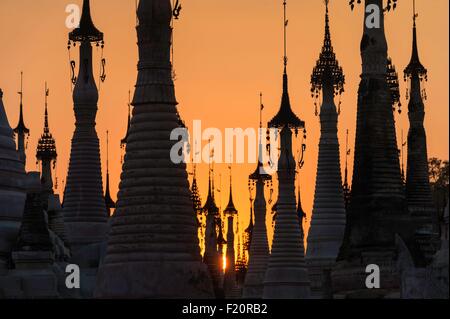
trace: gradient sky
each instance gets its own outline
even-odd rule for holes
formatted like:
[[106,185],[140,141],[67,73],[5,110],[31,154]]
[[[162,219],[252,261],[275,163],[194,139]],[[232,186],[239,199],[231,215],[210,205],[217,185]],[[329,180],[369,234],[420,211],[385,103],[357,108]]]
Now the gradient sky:
[[[175,51],[176,93],[182,117],[190,128],[193,120],[201,119],[204,127],[216,127],[222,130],[228,127],[258,127],[259,91],[264,92],[265,122],[277,112],[280,103],[282,80],[282,0],[181,0],[183,8],[180,20],[175,23],[174,45]],[[60,194],[66,175],[74,124],[67,42],[69,29],[65,28],[65,8],[69,3],[81,4],[82,0],[0,0],[0,86],[4,92],[4,101],[11,126],[17,125],[19,103],[20,71],[24,71],[24,103],[26,125],[32,130],[28,145],[28,170],[36,170],[35,153],[37,141],[42,131],[44,106],[44,82],[47,81],[50,89],[49,106],[51,131],[56,139],[58,151],[57,174]],[[103,171],[106,172],[106,130],[110,130],[110,156],[111,190],[115,199],[121,172],[121,151],[119,144],[126,131],[128,90],[133,89],[136,78],[137,51],[135,25],[135,0],[91,0],[91,6],[94,23],[105,35],[106,44],[104,54],[107,60],[107,80],[101,86],[96,129],[101,140]],[[289,0],[288,5],[289,28],[288,32],[289,78],[291,102],[294,112],[306,122],[308,133],[305,163],[300,176],[303,206],[310,220],[314,192],[318,142],[320,131],[319,119],[314,116],[314,106],[310,94],[310,75],[323,43],[324,21],[324,5],[322,0]],[[429,70],[425,125],[427,132],[429,157],[448,159],[449,128],[448,123],[449,94],[448,89],[449,33],[448,0],[417,0],[419,49],[421,61]],[[333,46],[346,75],[346,91],[342,98],[342,112],[339,118],[339,136],[341,143],[342,167],[345,154],[345,130],[350,129],[350,147],[353,151],[356,116],[357,88],[361,71],[359,45],[361,37],[363,8],[358,5],[352,13],[346,0],[332,0],[330,6],[330,18]],[[406,139],[408,124],[403,71],[410,59],[412,31],[412,0],[400,0],[396,12],[387,14],[386,23],[389,52],[400,74],[403,114],[395,114],[399,144],[402,128]],[[234,175],[235,204],[240,212],[241,225],[247,226],[249,218],[249,205],[247,185],[248,174],[256,167],[252,165],[233,165]],[[222,192],[217,193],[218,205],[225,208],[228,197],[228,171],[226,165],[216,165],[216,186],[222,180]],[[207,165],[200,165],[198,169],[203,201],[207,191]],[[78,59],[78,51],[72,49],[72,59]],[[95,56],[100,65],[99,51]],[[353,152],[349,164],[351,173]]]

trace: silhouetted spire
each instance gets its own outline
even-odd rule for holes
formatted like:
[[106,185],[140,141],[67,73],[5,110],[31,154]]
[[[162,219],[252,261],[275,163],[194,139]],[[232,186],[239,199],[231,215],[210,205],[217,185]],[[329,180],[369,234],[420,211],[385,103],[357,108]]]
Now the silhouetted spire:
[[265,171],[263,163],[263,157],[265,150],[262,144],[263,135],[262,128],[262,111],[264,108],[261,92],[260,97],[260,114],[259,151],[258,164],[254,173],[249,176],[249,191],[251,195],[255,187],[255,198],[253,202],[254,224],[251,230],[251,236],[248,260],[248,270],[245,277],[243,295],[243,299],[262,299],[264,278],[267,266],[267,262],[269,257],[269,248],[267,236],[266,219],[266,211],[265,186],[269,186],[272,195],[272,176]]
[[45,102],[44,125],[43,133],[41,137],[38,142],[37,148],[36,157],[38,161],[42,161],[42,172],[41,181],[44,186],[44,190],[52,192],[53,190],[53,184],[51,172],[51,162],[55,163],[57,158],[57,153],[55,140],[52,135],[49,128],[48,113],[48,102],[49,90],[47,87],[47,83],[45,83]]
[[345,205],[346,210],[347,210],[350,200],[351,196],[351,192],[350,185],[348,181],[348,158],[351,152],[349,148],[348,143],[349,130],[347,128],[346,135],[346,144],[345,165],[344,178],[343,189]]
[[226,208],[225,207],[224,213],[229,215],[233,215],[237,214],[237,211],[233,202],[232,187],[232,179],[231,166],[229,167],[230,171],[230,188],[229,201]]
[[[424,100],[426,99],[425,83],[428,77],[427,69],[420,62],[419,57],[417,39],[416,20],[418,16],[415,7],[415,1],[413,1],[413,26],[412,53],[410,62],[404,71],[404,77],[407,82],[407,90],[409,90],[408,116],[410,125],[408,133],[406,179],[406,192],[409,214],[410,212],[415,228],[415,240],[425,258],[425,263],[431,262],[439,244],[439,234],[438,219],[435,207],[433,203],[433,195],[431,190],[429,181],[428,162],[427,141],[425,127],[424,128],[425,110]],[[404,180],[404,153],[403,133],[402,136],[402,146],[401,150],[402,168],[401,167],[403,182]]]
[[287,52],[287,31],[288,21],[286,17],[286,1],[283,2],[284,10],[284,61],[283,84],[283,91],[281,104],[280,108],[278,112],[269,123],[269,127],[281,128],[285,126],[292,128],[304,128],[304,122],[299,119],[293,112],[291,107],[288,89],[288,84],[287,65],[288,61]]
[[95,26],[92,20],[90,9],[90,0],[83,0],[83,6],[82,13],[79,26],[75,29],[69,34],[69,40],[76,42],[98,42],[103,41],[103,33],[98,30]]
[[269,258],[265,274],[263,295],[264,299],[283,298],[291,299],[308,298],[310,294],[309,283],[307,276],[307,271],[304,261],[304,248],[301,231],[298,227],[298,220],[296,212],[295,185],[296,162],[292,152],[292,129],[298,136],[298,130],[303,129],[304,137],[306,137],[305,123],[293,113],[290,103],[288,89],[286,37],[288,21],[286,17],[286,0],[283,2],[284,12],[284,26],[285,50],[282,99],[279,111],[269,123],[269,127],[280,130],[280,152],[278,164],[278,187],[277,214],[272,247],[272,252]]
[[24,163],[26,160],[26,156],[25,151],[26,147],[25,142],[25,136],[30,134],[30,131],[26,126],[24,122],[23,101],[23,72],[21,72],[21,87],[19,92],[18,93],[20,96],[20,107],[18,124],[15,129],[14,127],[14,132],[17,136],[17,149],[19,153],[19,157]]
[[105,197],[105,203],[107,211],[109,217],[111,214],[111,209],[115,208],[116,204],[111,197],[110,190],[110,184],[109,165],[109,131],[107,131],[107,164],[106,183],[106,189],[104,197]]
[[214,181],[214,176],[211,176],[211,171],[210,169],[209,178],[208,194],[207,199],[205,205],[203,206],[203,210],[209,212],[207,213],[216,215],[219,211],[219,209],[217,206],[215,201],[214,190],[214,185],[213,187]]
[[24,122],[23,103],[23,72],[21,72],[21,87],[20,92],[17,93],[20,95],[20,108],[19,119],[18,124],[14,130],[15,133],[18,134],[22,133],[27,134],[29,134],[30,131],[29,130],[26,126]]
[[301,198],[300,187],[298,187],[297,196],[297,214],[299,218],[300,223],[301,227],[303,225],[303,221],[306,216],[306,214],[303,209],[302,206]]
[[[339,112],[336,107],[334,97],[344,92],[345,78],[343,71],[338,62],[332,46],[329,21],[328,2],[326,2],[324,43],[318,60],[311,76],[311,91],[315,100],[316,110],[316,115],[319,115],[317,101],[321,93],[322,99],[320,107],[320,122],[321,134],[320,134],[316,181],[312,214],[308,239],[306,258],[311,286],[312,298],[328,298],[329,286],[323,274],[330,273],[338,253],[343,237],[345,225],[345,207],[340,160],[340,148],[338,136],[338,118]],[[300,206],[298,212],[300,221],[302,222],[305,215]],[[302,234],[304,236],[303,228],[301,223]]]
[[415,2],[414,0],[413,13],[413,34],[412,49],[412,53],[410,61],[404,72],[405,78],[408,77],[418,76],[422,79],[423,78],[427,79],[427,70],[421,63],[419,57],[417,41],[416,19],[418,16],[415,9]]
[[[334,52],[332,44],[329,23],[328,0],[326,2],[325,27],[324,43],[318,60],[311,76],[311,83],[312,87],[311,90],[313,97],[318,95],[322,89],[327,89],[326,84],[330,85],[330,89],[334,89],[334,95],[341,94],[344,92],[345,77]],[[322,93],[326,95],[327,91]]]
[[200,193],[198,187],[196,171],[196,166],[194,166],[193,175],[193,180],[191,190],[192,196],[193,208],[195,213],[198,214],[202,211],[202,206]]
[[121,140],[121,146],[122,148],[127,144],[129,135],[130,134],[131,118],[132,114],[131,107],[131,91],[129,91],[128,111],[128,118],[127,125],[127,129],[125,137]]

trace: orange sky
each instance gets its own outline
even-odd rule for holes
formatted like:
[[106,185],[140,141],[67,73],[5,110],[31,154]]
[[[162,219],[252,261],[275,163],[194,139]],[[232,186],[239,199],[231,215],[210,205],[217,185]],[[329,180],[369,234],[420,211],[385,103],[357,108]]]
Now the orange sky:
[[[264,92],[265,122],[275,114],[280,104],[282,63],[282,0],[182,0],[183,11],[175,26],[175,48],[176,92],[181,114],[187,125],[192,126],[192,120],[201,119],[204,127],[215,127],[222,129],[229,127],[256,127],[258,123],[259,91]],[[36,170],[35,151],[37,140],[42,131],[44,102],[44,81],[48,82],[50,89],[49,106],[51,131],[56,139],[59,157],[57,171],[60,193],[66,174],[74,125],[70,84],[70,70],[67,50],[66,5],[73,3],[81,4],[82,0],[0,0],[0,86],[3,90],[6,109],[11,125],[16,126],[18,117],[20,70],[24,71],[24,101],[26,125],[32,130],[28,146],[28,170]],[[121,170],[119,141],[125,135],[126,126],[128,90],[135,86],[137,53],[135,26],[135,0],[91,0],[93,19],[98,28],[105,33],[107,68],[107,80],[101,86],[97,124],[97,130],[102,143],[102,163],[106,166],[106,130],[110,131],[110,166],[113,198],[117,192]],[[310,95],[310,75],[322,46],[324,25],[324,6],[322,0],[288,0],[289,36],[288,52],[291,102],[294,110],[306,123],[308,131],[306,162],[301,174],[302,200],[305,211],[310,215],[312,207],[320,126]],[[426,124],[429,156],[448,159],[448,104],[449,35],[448,0],[417,0],[419,49],[422,63],[429,69],[429,80],[427,84]],[[346,92],[342,99],[342,113],[339,119],[342,161],[345,153],[345,130],[349,129],[352,150],[356,120],[357,88],[361,71],[359,49],[362,27],[363,6],[357,6],[354,12],[350,10],[347,0],[332,0],[330,5],[332,42],[347,79]],[[404,113],[396,116],[399,141],[402,128],[406,139],[408,127],[403,70],[409,60],[411,49],[412,1],[401,0],[396,11],[387,15],[386,23],[389,52],[401,76],[401,90]],[[249,205],[246,176],[256,167],[252,165],[234,165],[235,203],[241,214],[241,223],[247,225],[249,217]],[[222,174],[222,192],[216,195],[224,209],[228,196],[228,173],[226,165],[216,165],[216,186]],[[205,200],[207,188],[207,165],[199,165],[200,189]],[[78,53],[72,49],[72,58],[77,58]]]

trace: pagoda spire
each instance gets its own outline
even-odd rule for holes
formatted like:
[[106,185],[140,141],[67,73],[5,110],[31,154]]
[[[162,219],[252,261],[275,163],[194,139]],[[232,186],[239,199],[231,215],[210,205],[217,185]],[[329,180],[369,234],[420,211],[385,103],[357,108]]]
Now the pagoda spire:
[[296,210],[299,222],[299,226],[301,230],[302,236],[302,240],[304,240],[304,232],[303,223],[306,217],[306,214],[304,210],[303,210],[301,197],[300,186],[300,185],[296,188],[298,188],[297,195],[297,210]]
[[133,101],[133,115],[118,195],[116,212],[112,217],[106,256],[99,270],[96,295],[101,298],[208,298],[213,296],[211,281],[206,267],[201,261],[197,223],[193,211],[186,164],[172,162],[170,152],[176,142],[170,142],[170,133],[179,126],[175,93],[170,58],[172,9],[170,0],[140,0],[137,8],[138,24],[136,28],[139,53],[138,74]]
[[267,264],[269,257],[269,248],[267,235],[266,218],[266,201],[264,192],[266,187],[272,188],[272,176],[268,174],[264,169],[263,161],[264,149],[262,141],[262,112],[264,108],[261,92],[260,97],[260,114],[259,125],[260,129],[258,163],[254,172],[249,175],[249,184],[251,189],[256,188],[255,198],[253,202],[253,211],[255,216],[255,220],[252,233],[249,250],[249,261],[248,270],[245,278],[243,294],[243,298],[250,299],[261,299],[263,295],[265,273],[267,268]]
[[[103,185],[99,139],[96,130],[96,117],[98,109],[99,94],[93,71],[94,58],[92,44],[104,48],[103,35],[93,24],[90,11],[90,4],[89,0],[84,0],[81,20],[78,28],[69,33],[69,43],[72,42],[74,46],[79,43],[79,66],[78,75],[74,80],[73,98],[75,119],[75,128],[72,139],[69,165],[64,194],[64,205],[63,210],[68,242],[74,256],[72,262],[76,263],[81,266],[82,271],[98,267],[102,257],[98,255],[93,261],[85,249],[95,249],[106,240],[108,228],[108,219],[103,190]],[[82,291],[86,297],[92,297],[93,291]],[[87,286],[86,283],[81,282],[81,286]]]
[[121,147],[124,148],[128,141],[128,138],[130,133],[131,119],[132,115],[131,102],[131,89],[129,92],[128,108],[128,115],[127,126],[127,130],[125,136],[121,141]]
[[30,130],[26,126],[24,121],[23,102],[23,97],[24,93],[23,88],[23,72],[21,72],[21,79],[20,90],[18,93],[20,97],[19,116],[18,123],[16,127],[13,131],[17,136],[17,152],[18,150],[20,160],[26,164],[26,143],[25,138],[30,135]]
[[304,246],[296,212],[295,184],[296,164],[292,151],[292,129],[297,136],[299,128],[305,131],[305,123],[298,118],[293,112],[289,100],[287,74],[287,30],[288,22],[286,14],[287,3],[283,0],[284,17],[283,26],[285,42],[284,55],[283,92],[280,110],[269,123],[270,128],[281,130],[281,148],[278,164],[278,187],[277,214],[272,249],[265,276],[263,298],[308,298],[310,294],[309,282],[304,257]]
[[0,152],[2,159],[0,162],[0,275],[8,271],[7,267],[9,262],[12,250],[17,241],[17,236],[21,226],[26,196],[25,189],[25,175],[24,162],[20,160],[17,152],[12,130],[7,117],[3,102],[3,92],[0,88]]
[[332,285],[334,292],[343,296],[352,296],[361,293],[375,297],[380,297],[380,292],[368,291],[359,274],[363,273],[368,264],[389,265],[381,268],[381,278],[385,278],[382,292],[388,294],[398,292],[399,275],[396,268],[396,234],[408,241],[409,237],[410,221],[405,199],[404,189],[402,181],[393,108],[395,101],[393,93],[396,84],[392,77],[392,69],[388,67],[388,46],[385,33],[384,20],[388,10],[395,7],[395,1],[388,1],[387,10],[383,10],[383,0],[364,0],[364,9],[370,6],[378,9],[379,24],[376,28],[366,22],[372,18],[373,11],[364,10],[363,33],[361,42],[362,74],[358,93],[356,133],[351,198],[348,209],[344,237],[332,275]]
[[222,263],[221,256],[219,249],[221,239],[219,238],[222,228],[219,211],[215,201],[214,190],[214,170],[210,163],[208,182],[208,195],[203,210],[206,216],[205,243],[205,253],[203,259],[204,262],[207,266],[212,279],[213,286],[216,298],[220,298],[223,297],[223,291],[221,285],[221,275]]
[[44,127],[41,137],[38,142],[36,156],[37,160],[41,162],[41,180],[43,191],[47,193],[48,195],[53,194],[53,185],[52,168],[54,168],[56,164],[57,157],[57,153],[55,140],[50,132],[48,116],[48,104],[49,90],[45,82],[45,90],[44,94],[45,96]]
[[194,212],[196,212],[196,214],[199,214],[202,210],[201,197],[200,192],[198,187],[197,176],[197,169],[196,164],[194,164],[193,173],[193,179],[191,189],[192,197]]
[[415,1],[413,1],[413,23],[412,52],[410,61],[404,71],[404,77],[408,84],[409,95],[408,116],[410,125],[407,140],[407,150],[406,193],[409,210],[411,214],[416,232],[415,236],[426,263],[430,262],[439,244],[437,213],[433,203],[431,188],[429,182],[427,144],[426,132],[424,126],[425,110],[424,101],[426,97],[424,86],[428,78],[428,71],[421,63],[419,57],[416,21],[418,17],[415,5]]
[[237,241],[237,250],[238,248],[237,254],[236,265],[235,267],[236,271],[237,283],[240,288],[243,284],[246,277],[247,269],[247,264],[245,258],[245,253],[243,250],[242,242],[241,238],[239,217],[238,216],[237,225],[237,231],[236,231],[238,243]]
[[324,44],[311,77],[312,92],[317,97],[321,92],[323,100],[320,109],[320,116],[321,134],[320,138],[314,201],[311,224],[309,232],[306,258],[312,289],[312,298],[330,298],[325,294],[330,290],[323,274],[331,271],[337,256],[343,238],[346,220],[340,161],[340,149],[338,137],[338,112],[334,101],[334,97],[344,92],[345,78],[342,68],[336,58],[332,45],[329,21],[328,1],[326,1]]
[[234,224],[234,220],[238,213],[233,202],[232,187],[232,168],[230,164],[229,168],[230,172],[230,190],[229,201],[227,206],[224,211],[224,215],[227,219],[227,236],[226,265],[224,279],[224,292],[226,298],[238,297],[240,296],[234,296],[237,286],[236,268],[235,255],[235,249]]
[[345,157],[345,164],[344,177],[343,190],[344,194],[345,208],[347,212],[347,210],[349,205],[351,194],[351,190],[350,185],[348,181],[348,158],[351,152],[349,148],[348,139],[349,135],[349,131],[347,128],[346,135],[346,147],[345,152],[346,150]]
[[110,183],[109,164],[109,131],[106,132],[107,136],[107,162],[106,167],[107,165],[106,180],[106,186],[104,198],[105,198],[105,203],[108,215],[109,216],[111,216],[111,209],[115,208],[116,207],[116,203],[114,201],[111,197],[110,188]]
[[233,200],[232,181],[232,177],[231,166],[229,167],[230,173],[230,184],[229,199],[228,203],[224,211],[224,213],[233,215],[237,213]]

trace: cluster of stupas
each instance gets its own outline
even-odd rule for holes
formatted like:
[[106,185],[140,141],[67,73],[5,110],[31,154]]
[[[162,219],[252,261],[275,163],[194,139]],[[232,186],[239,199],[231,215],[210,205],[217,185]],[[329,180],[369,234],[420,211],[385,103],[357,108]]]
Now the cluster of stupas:
[[[406,182],[402,179],[393,110],[393,106],[399,102],[398,80],[390,59],[384,28],[384,13],[380,15],[381,28],[370,28],[365,24],[361,45],[362,71],[357,104],[357,125],[352,183],[350,188],[346,163],[344,181],[341,174],[338,122],[340,107],[333,99],[344,92],[345,77],[332,46],[329,8],[326,0],[324,43],[311,77],[312,96],[323,99],[320,106],[316,105],[321,127],[313,212],[309,234],[304,234],[300,187],[296,190],[302,160],[294,158],[293,147],[296,136],[306,137],[305,123],[294,113],[289,96],[288,77],[286,0],[284,0],[284,65],[281,105],[278,112],[268,123],[268,127],[276,131],[280,141],[276,176],[271,176],[265,168],[266,149],[262,142],[262,116],[260,112],[259,159],[255,171],[249,175],[250,222],[243,235],[239,231],[240,213],[233,202],[233,181],[230,168],[229,201],[223,212],[217,205],[215,196],[214,171],[210,165],[207,198],[203,205],[197,183],[196,167],[190,185],[185,163],[172,163],[169,154],[175,142],[170,140],[172,130],[184,126],[177,108],[171,60],[172,31],[171,20],[180,13],[168,0],[139,0],[137,33],[139,53],[138,74],[126,135],[122,142],[125,152],[117,203],[111,197],[108,167],[104,191],[98,137],[95,127],[99,94],[93,74],[93,45],[104,46],[103,33],[96,28],[91,17],[89,0],[84,0],[80,25],[69,34],[69,48],[79,45],[79,74],[72,78],[75,125],[63,201],[54,192],[52,170],[57,158],[56,142],[50,131],[48,105],[49,90],[45,86],[44,129],[37,148],[36,157],[41,164],[41,172],[26,172],[26,139],[30,129],[26,128],[21,88],[19,123],[14,130],[10,127],[0,93],[0,298],[212,298],[243,299],[376,298],[431,298],[448,297],[448,204],[442,221],[437,218],[428,177],[426,136],[423,124],[425,116],[422,85],[427,78],[427,71],[419,59],[415,8],[414,15],[412,58],[404,72],[409,88],[409,117],[408,152]],[[381,289],[368,289],[366,267],[371,264],[380,266]],[[68,285],[66,267],[70,264],[79,267],[79,284]],[[266,225],[269,207],[275,213],[273,240],[270,244]],[[278,197],[271,208],[266,196],[276,178],[278,182]],[[365,0],[365,4],[383,8],[383,0]]]

